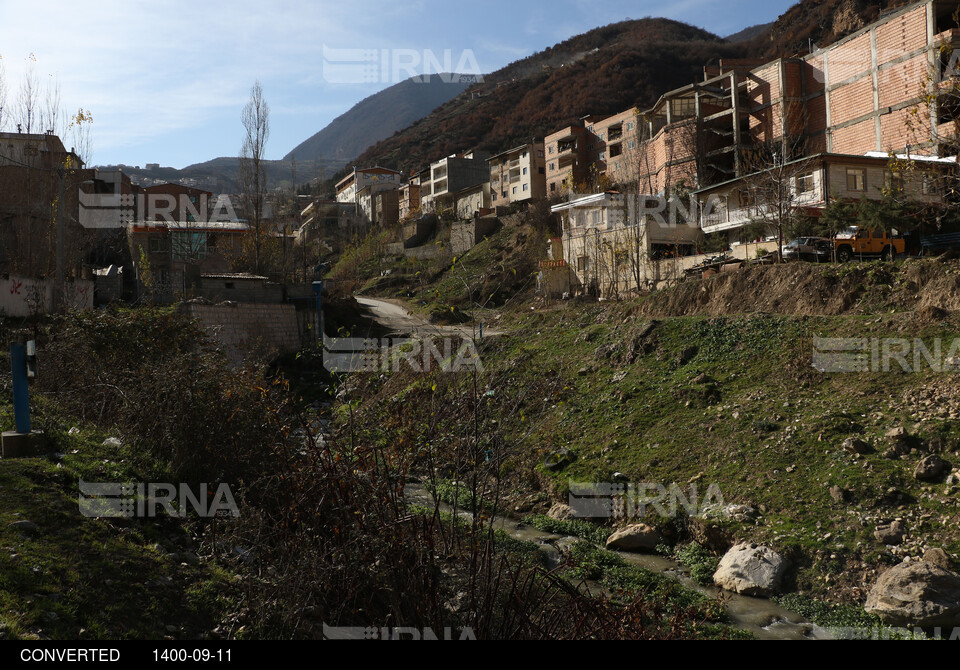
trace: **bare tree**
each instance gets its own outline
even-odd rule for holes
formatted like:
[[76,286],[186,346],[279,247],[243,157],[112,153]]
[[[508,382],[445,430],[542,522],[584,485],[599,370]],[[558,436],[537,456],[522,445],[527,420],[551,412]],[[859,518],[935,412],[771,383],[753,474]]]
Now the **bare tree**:
[[36,57],[31,53],[28,59],[28,66],[18,92],[15,111],[15,121],[17,125],[18,132],[23,132],[29,134],[36,129],[40,116],[39,103],[40,88],[35,69]]
[[769,109],[768,134],[772,137],[766,142],[758,143],[741,153],[741,162],[745,175],[743,192],[746,196],[752,220],[758,223],[756,230],[762,229],[764,225],[777,233],[779,256],[782,260],[785,233],[789,231],[796,219],[797,199],[809,185],[805,180],[811,169],[810,164],[801,159],[809,154],[806,137],[803,133],[806,112],[802,103],[795,101],[786,101]]
[[0,56],[0,132],[3,132],[6,124],[9,113],[8,107],[7,88],[2,56]]
[[252,229],[254,249],[254,272],[261,273],[261,251],[263,228],[263,217],[266,198],[266,177],[264,165],[265,144],[269,136],[269,107],[263,95],[262,86],[258,79],[252,87],[250,99],[242,113],[242,122],[246,133],[240,156],[240,180],[244,204]]
[[90,125],[94,122],[90,111],[79,108],[76,114],[70,118],[70,122],[67,128],[67,134],[74,151],[84,164],[88,165],[92,162],[93,148]]
[[61,96],[61,90],[59,82],[52,75],[48,78],[39,114],[39,123],[41,131],[63,138],[68,127],[67,116],[62,107]]

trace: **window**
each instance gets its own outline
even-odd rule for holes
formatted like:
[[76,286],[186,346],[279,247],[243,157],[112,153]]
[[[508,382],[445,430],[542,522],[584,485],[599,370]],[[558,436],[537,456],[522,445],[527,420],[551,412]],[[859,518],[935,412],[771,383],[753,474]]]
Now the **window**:
[[551,182],[550,187],[550,191],[552,192],[556,192],[557,188],[557,184],[555,182]]
[[539,167],[538,170],[538,171],[540,175],[544,175],[545,174],[545,170],[543,167]]
[[523,189],[522,189],[524,192],[529,191],[529,184],[525,183],[523,185]]
[[169,245],[167,239],[162,236],[157,235],[153,235],[148,238],[148,251],[151,253],[161,253],[169,251]]
[[626,127],[627,131],[631,131],[635,129],[635,123],[631,121],[627,123]]
[[556,164],[555,162],[551,162],[549,165],[549,169],[552,171],[555,171],[556,169]]
[[174,231],[171,235],[171,245],[174,259],[178,260],[199,259],[205,258],[207,249],[206,240],[206,235],[201,232]]
[[887,185],[890,190],[895,193],[902,193],[904,190],[904,180],[902,174],[898,173],[887,173]]
[[600,152],[597,160],[604,161],[606,157],[606,152]]
[[938,176],[934,174],[928,173],[923,176],[922,190],[924,195],[940,195],[942,191],[941,186],[941,182]]
[[628,146],[631,150],[635,148],[636,144],[637,143],[633,140],[631,140],[628,142]]
[[814,189],[814,175],[812,172],[800,175],[796,177],[796,190],[798,194],[811,193]]
[[528,174],[528,168],[526,167],[524,167],[522,171],[523,176]]
[[550,145],[548,148],[548,153],[552,155],[555,151],[555,145]]
[[848,168],[846,172],[847,180],[847,190],[853,192],[861,192],[865,191],[866,172],[865,169],[856,169]]
[[512,188],[512,193],[513,195],[517,194],[517,187],[515,186],[513,187]]
[[577,259],[577,267],[579,272],[586,272],[589,268],[589,257],[585,256],[582,256]]

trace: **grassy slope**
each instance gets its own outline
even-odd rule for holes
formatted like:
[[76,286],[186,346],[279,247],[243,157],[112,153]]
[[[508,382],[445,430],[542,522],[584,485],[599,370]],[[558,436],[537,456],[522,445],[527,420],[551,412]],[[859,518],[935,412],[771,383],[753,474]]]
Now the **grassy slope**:
[[[231,607],[232,575],[206,561],[196,565],[181,564],[180,553],[201,553],[193,532],[198,529],[182,521],[163,518],[141,520],[84,518],[78,510],[78,481],[145,481],[143,474],[132,471],[122,451],[100,446],[106,435],[84,430],[74,436],[53,429],[56,454],[38,458],[0,460],[0,638],[43,639],[190,639],[210,636]],[[0,424],[12,426],[12,411],[5,396],[0,407]],[[22,531],[8,525],[26,519],[37,525],[36,531]],[[36,424],[47,423],[41,410]]]
[[[859,299],[847,312],[833,316],[750,314],[663,317],[647,337],[639,336],[650,319],[640,315],[650,298],[605,305],[565,305],[549,310],[517,309],[502,319],[512,334],[483,344],[484,383],[494,383],[508,437],[521,447],[508,456],[506,467],[516,510],[543,511],[549,504],[531,483],[538,479],[562,501],[569,481],[611,481],[614,472],[624,473],[631,482],[676,483],[685,491],[690,481],[698,481],[701,496],[709,483],[718,484],[726,503],[746,503],[762,511],[755,522],[725,522],[730,538],[768,542],[793,560],[790,587],[826,598],[862,603],[877,574],[904,555],[921,555],[925,547],[942,547],[955,556],[960,554],[960,517],[955,509],[959,491],[938,483],[920,483],[912,476],[920,451],[895,461],[883,458],[886,430],[901,425],[924,440],[938,439],[955,470],[960,433],[955,375],[930,371],[822,374],[812,368],[813,337],[892,337],[954,340],[959,326],[957,317],[925,318],[914,312],[899,283],[906,267],[866,264],[861,272],[849,266],[841,271],[845,276],[857,272]],[[903,518],[909,531],[903,547],[891,550],[872,536],[877,524]],[[543,456],[563,446],[575,451],[579,458],[559,474],[549,474],[542,467]],[[878,453],[856,458],[841,447],[851,435],[874,443]],[[852,493],[850,502],[836,503],[828,490],[837,485]],[[958,268],[930,266],[926,274],[951,276]],[[697,347],[698,354],[685,365],[677,359],[689,347]],[[407,402],[417,402],[422,385],[407,387]],[[381,393],[395,394],[405,381],[385,384]]]

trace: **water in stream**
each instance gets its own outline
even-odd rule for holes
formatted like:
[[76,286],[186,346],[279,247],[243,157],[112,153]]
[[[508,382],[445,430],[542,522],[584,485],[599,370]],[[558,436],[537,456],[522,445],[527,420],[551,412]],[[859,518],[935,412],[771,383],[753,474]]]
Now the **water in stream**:
[[[832,639],[829,631],[814,624],[766,599],[749,597],[723,591],[726,608],[734,626],[748,631],[760,639],[774,639],[788,640]],[[493,526],[499,528],[515,539],[532,542],[539,545],[550,568],[556,567],[562,560],[560,547],[574,543],[577,539],[548,533],[504,517],[494,517]],[[710,597],[715,597],[722,591],[714,587],[703,587],[693,581],[684,567],[672,560],[658,555],[614,552],[630,563],[678,580],[686,586]],[[433,507],[434,499],[421,484],[408,484],[405,490],[405,498],[412,504]],[[441,503],[440,510],[451,512],[451,507]],[[459,514],[469,519],[471,515],[461,510]],[[600,590],[599,584],[590,587]]]

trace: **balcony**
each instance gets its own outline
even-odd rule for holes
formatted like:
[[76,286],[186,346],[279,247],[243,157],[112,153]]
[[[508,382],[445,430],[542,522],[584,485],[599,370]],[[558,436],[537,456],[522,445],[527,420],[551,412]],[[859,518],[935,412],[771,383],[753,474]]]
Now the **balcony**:
[[761,205],[733,208],[728,208],[725,204],[718,202],[707,215],[701,217],[701,225],[703,232],[707,234],[739,228],[754,220],[765,218],[773,212],[773,208],[768,205]]

